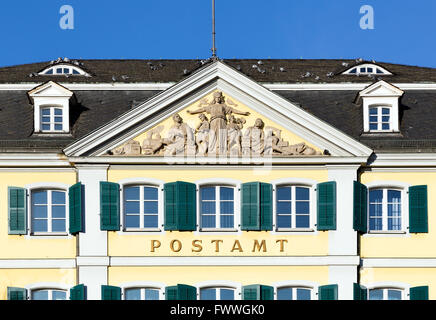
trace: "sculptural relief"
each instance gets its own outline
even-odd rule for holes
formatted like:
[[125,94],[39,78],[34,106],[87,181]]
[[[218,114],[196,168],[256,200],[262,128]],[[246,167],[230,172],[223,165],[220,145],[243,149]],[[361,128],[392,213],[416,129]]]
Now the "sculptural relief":
[[[121,147],[112,150],[112,154],[116,155],[135,156],[141,155],[146,156],[181,156],[200,157],[209,156],[214,157],[219,156],[242,157],[289,156],[314,156],[323,154],[303,142],[291,145],[283,139],[281,130],[271,126],[266,126],[262,118],[257,118],[252,125],[244,129],[247,122],[246,117],[251,113],[238,110],[237,105],[229,99],[226,100],[220,91],[214,93],[211,102],[204,98],[200,101],[197,110],[186,110],[189,115],[199,114],[199,122],[193,130],[178,113],[172,116],[173,123],[166,133],[164,139],[162,136],[165,129],[164,125],[158,126],[147,132],[141,146],[137,140],[131,140]],[[242,115],[238,118],[234,115]],[[210,115],[209,119],[206,114]]]

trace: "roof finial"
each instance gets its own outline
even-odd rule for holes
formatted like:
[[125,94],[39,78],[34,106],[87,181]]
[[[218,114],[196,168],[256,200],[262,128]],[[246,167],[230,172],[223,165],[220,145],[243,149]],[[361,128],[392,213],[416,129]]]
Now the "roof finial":
[[216,33],[215,30],[215,0],[212,0],[212,40],[213,44],[212,51],[212,59],[216,59],[216,53],[215,38]]

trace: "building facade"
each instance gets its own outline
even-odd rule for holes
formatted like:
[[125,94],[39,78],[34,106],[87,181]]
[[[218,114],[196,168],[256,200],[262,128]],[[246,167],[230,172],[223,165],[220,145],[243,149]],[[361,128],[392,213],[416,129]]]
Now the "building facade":
[[77,300],[157,299],[256,300],[348,300],[359,299],[391,300],[436,299],[435,200],[431,197],[436,187],[436,131],[435,127],[436,73],[434,69],[356,60],[64,60],[0,68],[0,219],[0,300],[68,299]]

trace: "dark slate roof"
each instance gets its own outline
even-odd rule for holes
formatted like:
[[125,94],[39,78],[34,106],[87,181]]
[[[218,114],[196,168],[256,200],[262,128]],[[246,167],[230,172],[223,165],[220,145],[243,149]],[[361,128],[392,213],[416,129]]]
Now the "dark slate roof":
[[[339,60],[324,60],[268,59],[264,60],[256,59],[225,59],[224,62],[256,81],[266,83],[364,83],[373,82],[380,79],[396,83],[436,83],[436,69],[379,62],[375,62],[394,74],[391,76],[380,76],[376,78],[372,76],[340,75],[350,67],[371,61],[343,59]],[[0,83],[40,83],[50,80],[67,83],[110,83],[114,82],[129,83],[147,82],[158,83],[180,81],[211,61],[212,60],[71,60],[71,64],[89,73],[92,77],[78,76],[69,76],[37,75],[37,73],[57,62],[45,62],[5,67],[0,68]]]

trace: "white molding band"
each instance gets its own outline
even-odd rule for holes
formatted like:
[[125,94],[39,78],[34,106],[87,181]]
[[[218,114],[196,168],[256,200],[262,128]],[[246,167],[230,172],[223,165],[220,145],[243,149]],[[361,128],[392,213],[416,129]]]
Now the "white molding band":
[[77,265],[76,264],[76,259],[72,258],[73,259],[6,259],[0,259],[0,269],[75,269]]

